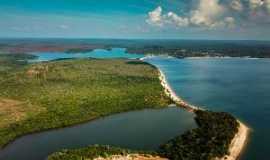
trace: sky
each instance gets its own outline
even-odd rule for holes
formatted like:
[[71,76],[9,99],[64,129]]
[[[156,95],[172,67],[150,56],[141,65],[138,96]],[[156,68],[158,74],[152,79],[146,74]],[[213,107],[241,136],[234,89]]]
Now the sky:
[[270,40],[270,0],[0,0],[0,38],[13,38],[11,37],[21,38],[25,37],[32,38],[103,38],[144,39],[227,39],[232,40],[236,39],[253,40]]

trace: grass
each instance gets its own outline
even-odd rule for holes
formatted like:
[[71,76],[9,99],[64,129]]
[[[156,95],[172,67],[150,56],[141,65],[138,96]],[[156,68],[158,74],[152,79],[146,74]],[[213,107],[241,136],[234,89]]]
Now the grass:
[[1,118],[0,124],[0,128],[4,128],[17,122],[25,120],[28,116],[32,115],[36,115],[44,111],[44,108],[33,106],[30,105],[26,103],[22,103],[24,102],[9,99],[5,99],[1,98],[0,101],[0,120]]
[[[86,59],[82,60],[66,60],[35,64],[26,65],[26,64],[15,65],[9,61],[4,65],[0,65],[1,72],[0,73],[0,100],[7,100],[11,102],[18,102],[18,105],[9,104],[12,109],[5,114],[1,114],[0,119],[3,124],[0,128],[0,146],[2,147],[17,137],[30,133],[56,128],[64,127],[98,118],[104,116],[115,113],[148,108],[159,108],[166,107],[170,102],[169,98],[164,94],[163,89],[158,78],[158,72],[156,68],[148,64],[132,62],[125,60],[103,60]],[[21,114],[21,118],[13,120],[11,114]]]

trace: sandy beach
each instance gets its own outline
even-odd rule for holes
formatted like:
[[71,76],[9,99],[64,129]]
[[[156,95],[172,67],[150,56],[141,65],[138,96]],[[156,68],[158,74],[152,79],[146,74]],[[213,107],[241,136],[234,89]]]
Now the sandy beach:
[[203,110],[203,109],[196,106],[190,104],[186,102],[176,95],[176,94],[172,89],[168,83],[165,76],[163,72],[159,69],[159,78],[161,82],[161,84],[164,88],[165,92],[165,94],[171,98],[174,102],[175,104],[180,106],[186,109],[191,112],[194,112],[196,110]]
[[96,158],[93,160],[168,160],[167,158],[163,158],[158,156],[147,155],[143,154],[129,154],[125,155],[113,155],[105,158],[101,157]]
[[[238,120],[237,120],[239,124],[238,132],[235,135],[231,142],[229,149],[229,155],[227,155],[221,158],[215,158],[215,160],[237,160],[239,157],[244,148],[247,143],[249,132],[250,129],[244,124]],[[192,105],[186,102],[176,95],[176,94],[172,89],[168,83],[165,76],[163,72],[159,69],[160,74],[159,77],[160,80],[162,85],[164,88],[166,95],[168,95],[176,104],[177,105],[186,109],[190,112],[194,112],[197,110],[203,110],[202,108]]]
[[247,126],[238,120],[239,126],[238,131],[235,136],[231,142],[229,149],[229,155],[227,155],[221,158],[217,158],[214,160],[236,160],[240,157],[241,153],[245,147],[246,143],[247,145],[248,137],[250,130]]

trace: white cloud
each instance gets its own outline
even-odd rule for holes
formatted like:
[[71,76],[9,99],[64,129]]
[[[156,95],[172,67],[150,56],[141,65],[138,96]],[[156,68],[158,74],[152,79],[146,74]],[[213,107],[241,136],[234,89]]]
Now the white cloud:
[[234,10],[239,11],[239,12],[243,10],[243,5],[241,1],[242,0],[232,0],[230,4],[230,7]]
[[224,22],[225,20],[225,25],[226,23],[227,27],[231,28],[235,27],[235,19],[232,17],[225,17]]
[[251,14],[250,13],[251,18],[258,20],[258,17],[260,17],[261,21],[267,21],[270,19],[268,18],[270,15],[270,0],[249,0],[249,10]]
[[192,11],[191,14],[190,20],[192,24],[200,26],[214,26],[219,16],[223,14],[224,10],[223,6],[222,6],[219,4],[219,0],[200,0],[198,7],[198,8]]
[[249,4],[251,9],[253,10],[256,9],[264,4],[264,1],[262,0],[249,0]]
[[162,14],[162,9],[159,5],[157,8],[152,11],[148,13],[148,19],[146,21],[147,23],[158,26],[162,26],[163,25]]
[[189,12],[187,16],[180,16],[173,12],[168,12],[167,14],[163,14],[161,6],[158,6],[157,8],[152,11],[148,13],[148,16],[147,23],[152,24],[150,25],[162,26],[166,24],[170,24],[179,27],[193,26],[200,27],[209,28],[209,29],[221,27],[231,27],[233,26],[235,22],[233,17],[224,16],[225,11],[226,11],[225,7],[220,4],[218,0],[198,0],[199,2],[197,6]]
[[171,23],[172,23],[176,25],[181,27],[184,26],[188,26],[189,24],[189,19],[185,17],[181,17],[176,14],[172,12],[170,12],[167,14],[168,22]]

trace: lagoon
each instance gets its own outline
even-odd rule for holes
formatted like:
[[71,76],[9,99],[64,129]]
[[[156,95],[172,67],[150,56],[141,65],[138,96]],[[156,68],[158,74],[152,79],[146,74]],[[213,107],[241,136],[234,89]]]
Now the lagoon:
[[196,127],[193,114],[185,111],[185,110],[175,107],[169,107],[164,109],[148,109],[117,114],[102,118],[83,124],[67,128],[53,130],[24,136],[11,143],[2,150],[0,150],[0,160],[44,160],[50,154],[65,148],[67,149],[84,147],[88,145],[99,144],[118,146],[125,148],[140,150],[152,150],[157,149],[159,145],[164,143],[170,139],[188,130]]

